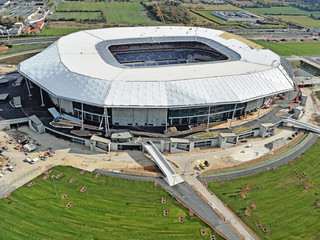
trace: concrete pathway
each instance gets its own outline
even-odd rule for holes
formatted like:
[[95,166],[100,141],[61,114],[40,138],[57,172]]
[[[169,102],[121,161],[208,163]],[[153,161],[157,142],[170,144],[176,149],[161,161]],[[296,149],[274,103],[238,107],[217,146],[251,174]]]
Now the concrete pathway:
[[186,175],[184,178],[188,184],[189,184],[195,188],[202,197],[208,201],[209,205],[223,217],[226,223],[228,223],[237,232],[242,238],[250,240],[255,240],[260,239],[253,232],[250,228],[245,225],[234,213],[221,202],[219,198],[217,198],[214,194],[209,192],[207,188],[193,175]]

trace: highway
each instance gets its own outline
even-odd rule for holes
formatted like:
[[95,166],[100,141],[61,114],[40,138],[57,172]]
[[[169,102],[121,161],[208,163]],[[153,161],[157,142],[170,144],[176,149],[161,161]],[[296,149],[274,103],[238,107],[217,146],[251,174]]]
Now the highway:
[[[10,44],[17,44],[15,45],[24,44],[31,44],[40,43],[53,42],[59,39],[60,37],[53,36],[51,37],[35,37],[31,38],[27,37],[23,38],[10,38],[9,40]],[[1,46],[2,45],[8,44],[8,39],[1,39],[0,42]]]

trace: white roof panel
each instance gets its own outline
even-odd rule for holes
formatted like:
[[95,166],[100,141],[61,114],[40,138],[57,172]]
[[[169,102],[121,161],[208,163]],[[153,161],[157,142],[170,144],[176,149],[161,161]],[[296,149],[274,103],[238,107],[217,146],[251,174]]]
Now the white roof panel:
[[[280,57],[269,50],[262,50],[254,49],[234,38],[228,39],[220,37],[223,31],[202,28],[182,27],[165,27],[112,28],[83,31],[63,37],[42,52],[20,64],[19,71],[25,76],[50,93],[57,97],[101,106],[116,107],[135,107],[139,106],[158,107],[166,107],[221,104],[235,102],[242,102],[287,91],[293,88],[292,81],[280,63]],[[142,38],[167,37],[173,37],[200,37],[215,41],[234,50],[241,56],[240,60],[192,64],[170,65],[158,67],[132,68],[121,67],[110,64],[104,60],[98,52],[96,46],[103,41],[123,39],[123,41],[134,38]]]

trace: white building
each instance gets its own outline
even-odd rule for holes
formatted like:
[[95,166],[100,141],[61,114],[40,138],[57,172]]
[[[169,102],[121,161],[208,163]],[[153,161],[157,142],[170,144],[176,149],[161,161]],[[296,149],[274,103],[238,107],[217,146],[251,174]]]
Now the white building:
[[87,122],[105,125],[161,127],[207,123],[225,120],[242,115],[244,111],[249,111],[260,107],[273,96],[293,89],[289,66],[281,57],[269,50],[262,48],[234,35],[219,30],[191,27],[176,27],[165,26],[157,27],[112,28],[82,31],[61,38],[42,52],[19,64],[19,71],[23,76],[49,95],[53,103],[63,111],[83,119]]

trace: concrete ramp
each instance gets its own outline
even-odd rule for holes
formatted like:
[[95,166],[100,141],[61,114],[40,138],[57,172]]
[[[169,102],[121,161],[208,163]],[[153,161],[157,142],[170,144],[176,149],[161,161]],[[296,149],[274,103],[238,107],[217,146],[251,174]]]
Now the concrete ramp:
[[171,166],[170,164],[165,158],[154,144],[150,140],[146,143],[142,143],[144,148],[150,155],[154,160],[157,165],[165,176],[164,180],[170,185],[168,186],[173,186],[180,183],[185,181],[175,172],[175,171]]
[[284,118],[282,121],[285,123],[289,123],[302,128],[306,130],[311,131],[315,133],[320,134],[320,128],[314,125],[300,121],[295,119],[289,118]]

